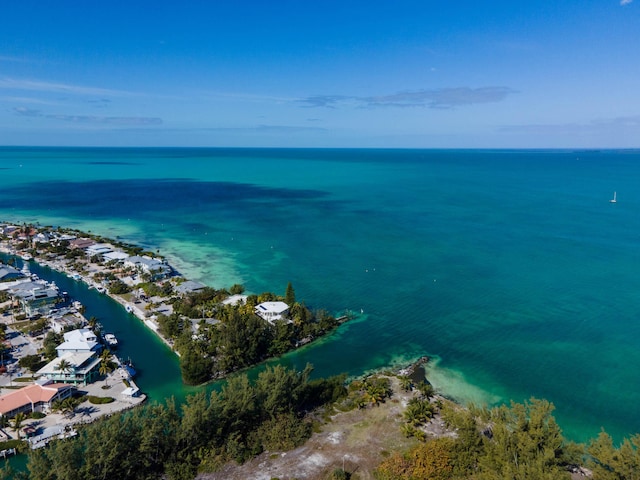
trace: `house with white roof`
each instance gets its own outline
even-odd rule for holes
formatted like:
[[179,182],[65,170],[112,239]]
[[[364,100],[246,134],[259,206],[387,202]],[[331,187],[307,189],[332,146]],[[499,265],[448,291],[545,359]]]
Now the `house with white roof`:
[[[54,382],[63,382],[69,384],[81,384],[85,385],[92,382],[99,374],[101,359],[96,351],[80,352],[75,353],[68,351],[53,360],[39,370],[36,374]],[[60,368],[66,366],[66,368]]]
[[279,301],[274,302],[265,302],[261,303],[255,307],[255,313],[262,318],[270,323],[284,319],[288,315],[289,311],[289,306],[285,302]]
[[188,280],[181,283],[174,288],[175,292],[181,294],[187,294],[203,290],[206,286],[205,284],[195,281]]
[[50,243],[50,242],[52,238],[51,234],[50,234],[46,232],[40,232],[33,236],[32,240],[34,244],[41,243]]
[[97,243],[90,246],[86,249],[86,255],[89,257],[98,256],[102,256],[113,251],[113,247],[111,245],[104,243]]
[[111,261],[115,261],[120,262],[125,260],[130,257],[129,256],[128,254],[122,251],[121,251],[115,250],[117,251],[113,251],[102,254],[103,259],[107,262]]
[[91,329],[83,328],[70,331],[63,334],[64,342],[56,347],[58,358],[68,353],[79,353],[98,352],[103,348],[95,334]]
[[25,277],[25,275],[17,269],[13,267],[8,265],[0,264],[0,282],[11,282]]
[[131,267],[141,272],[146,273],[151,275],[153,280],[157,280],[168,276],[173,272],[170,266],[164,262],[157,259],[146,256],[132,256],[124,260],[124,267]]
[[15,285],[8,289],[8,293],[14,298],[18,300],[26,315],[30,317],[37,315],[46,315],[52,310],[60,298],[58,290],[52,286],[42,281],[27,281]]

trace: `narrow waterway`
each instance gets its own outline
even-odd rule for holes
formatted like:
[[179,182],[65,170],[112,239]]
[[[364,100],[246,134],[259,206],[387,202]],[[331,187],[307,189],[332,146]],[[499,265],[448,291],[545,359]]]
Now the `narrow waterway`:
[[[152,401],[161,401],[172,396],[181,403],[188,394],[194,392],[196,388],[183,385],[180,372],[178,358],[141,320],[125,311],[124,307],[106,295],[98,293],[95,289],[89,289],[85,283],[73,280],[63,274],[31,261],[29,265],[30,271],[45,280],[55,282],[61,291],[66,291],[72,299],[80,301],[85,307],[85,318],[96,317],[103,326],[106,332],[114,333],[119,340],[118,355],[121,359],[131,360],[137,373],[136,382],[142,391]],[[6,263],[10,256],[0,253],[0,259]],[[18,267],[21,268],[22,260],[17,259]]]

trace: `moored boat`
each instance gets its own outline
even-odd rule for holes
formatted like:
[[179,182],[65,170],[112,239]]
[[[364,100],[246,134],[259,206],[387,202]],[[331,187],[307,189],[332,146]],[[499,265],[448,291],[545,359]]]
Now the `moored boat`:
[[114,334],[110,333],[105,333],[103,337],[105,341],[110,348],[117,348],[118,344],[118,341]]

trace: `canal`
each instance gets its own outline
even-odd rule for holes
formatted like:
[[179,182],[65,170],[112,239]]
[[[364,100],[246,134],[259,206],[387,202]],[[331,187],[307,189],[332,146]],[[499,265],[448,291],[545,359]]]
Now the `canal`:
[[[106,332],[114,333],[119,341],[117,355],[124,360],[130,359],[137,373],[136,383],[149,400],[161,402],[170,397],[174,397],[178,403],[182,402],[188,394],[195,392],[197,388],[183,385],[177,356],[164,342],[139,319],[125,310],[123,306],[106,295],[89,288],[84,282],[74,280],[59,272],[31,261],[29,265],[30,271],[43,279],[56,284],[61,291],[67,291],[72,300],[79,300],[85,307],[85,318],[96,317]],[[0,252],[0,258],[5,264],[10,257]],[[15,257],[18,268],[21,268],[23,261],[19,258]]]

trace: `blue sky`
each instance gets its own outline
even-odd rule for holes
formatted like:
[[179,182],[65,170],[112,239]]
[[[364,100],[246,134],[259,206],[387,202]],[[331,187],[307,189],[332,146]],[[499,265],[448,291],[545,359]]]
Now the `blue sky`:
[[0,35],[0,145],[319,147],[493,148],[640,148],[640,0],[542,0],[535,2],[491,1],[293,1],[112,1],[107,2],[22,0],[3,2]]

